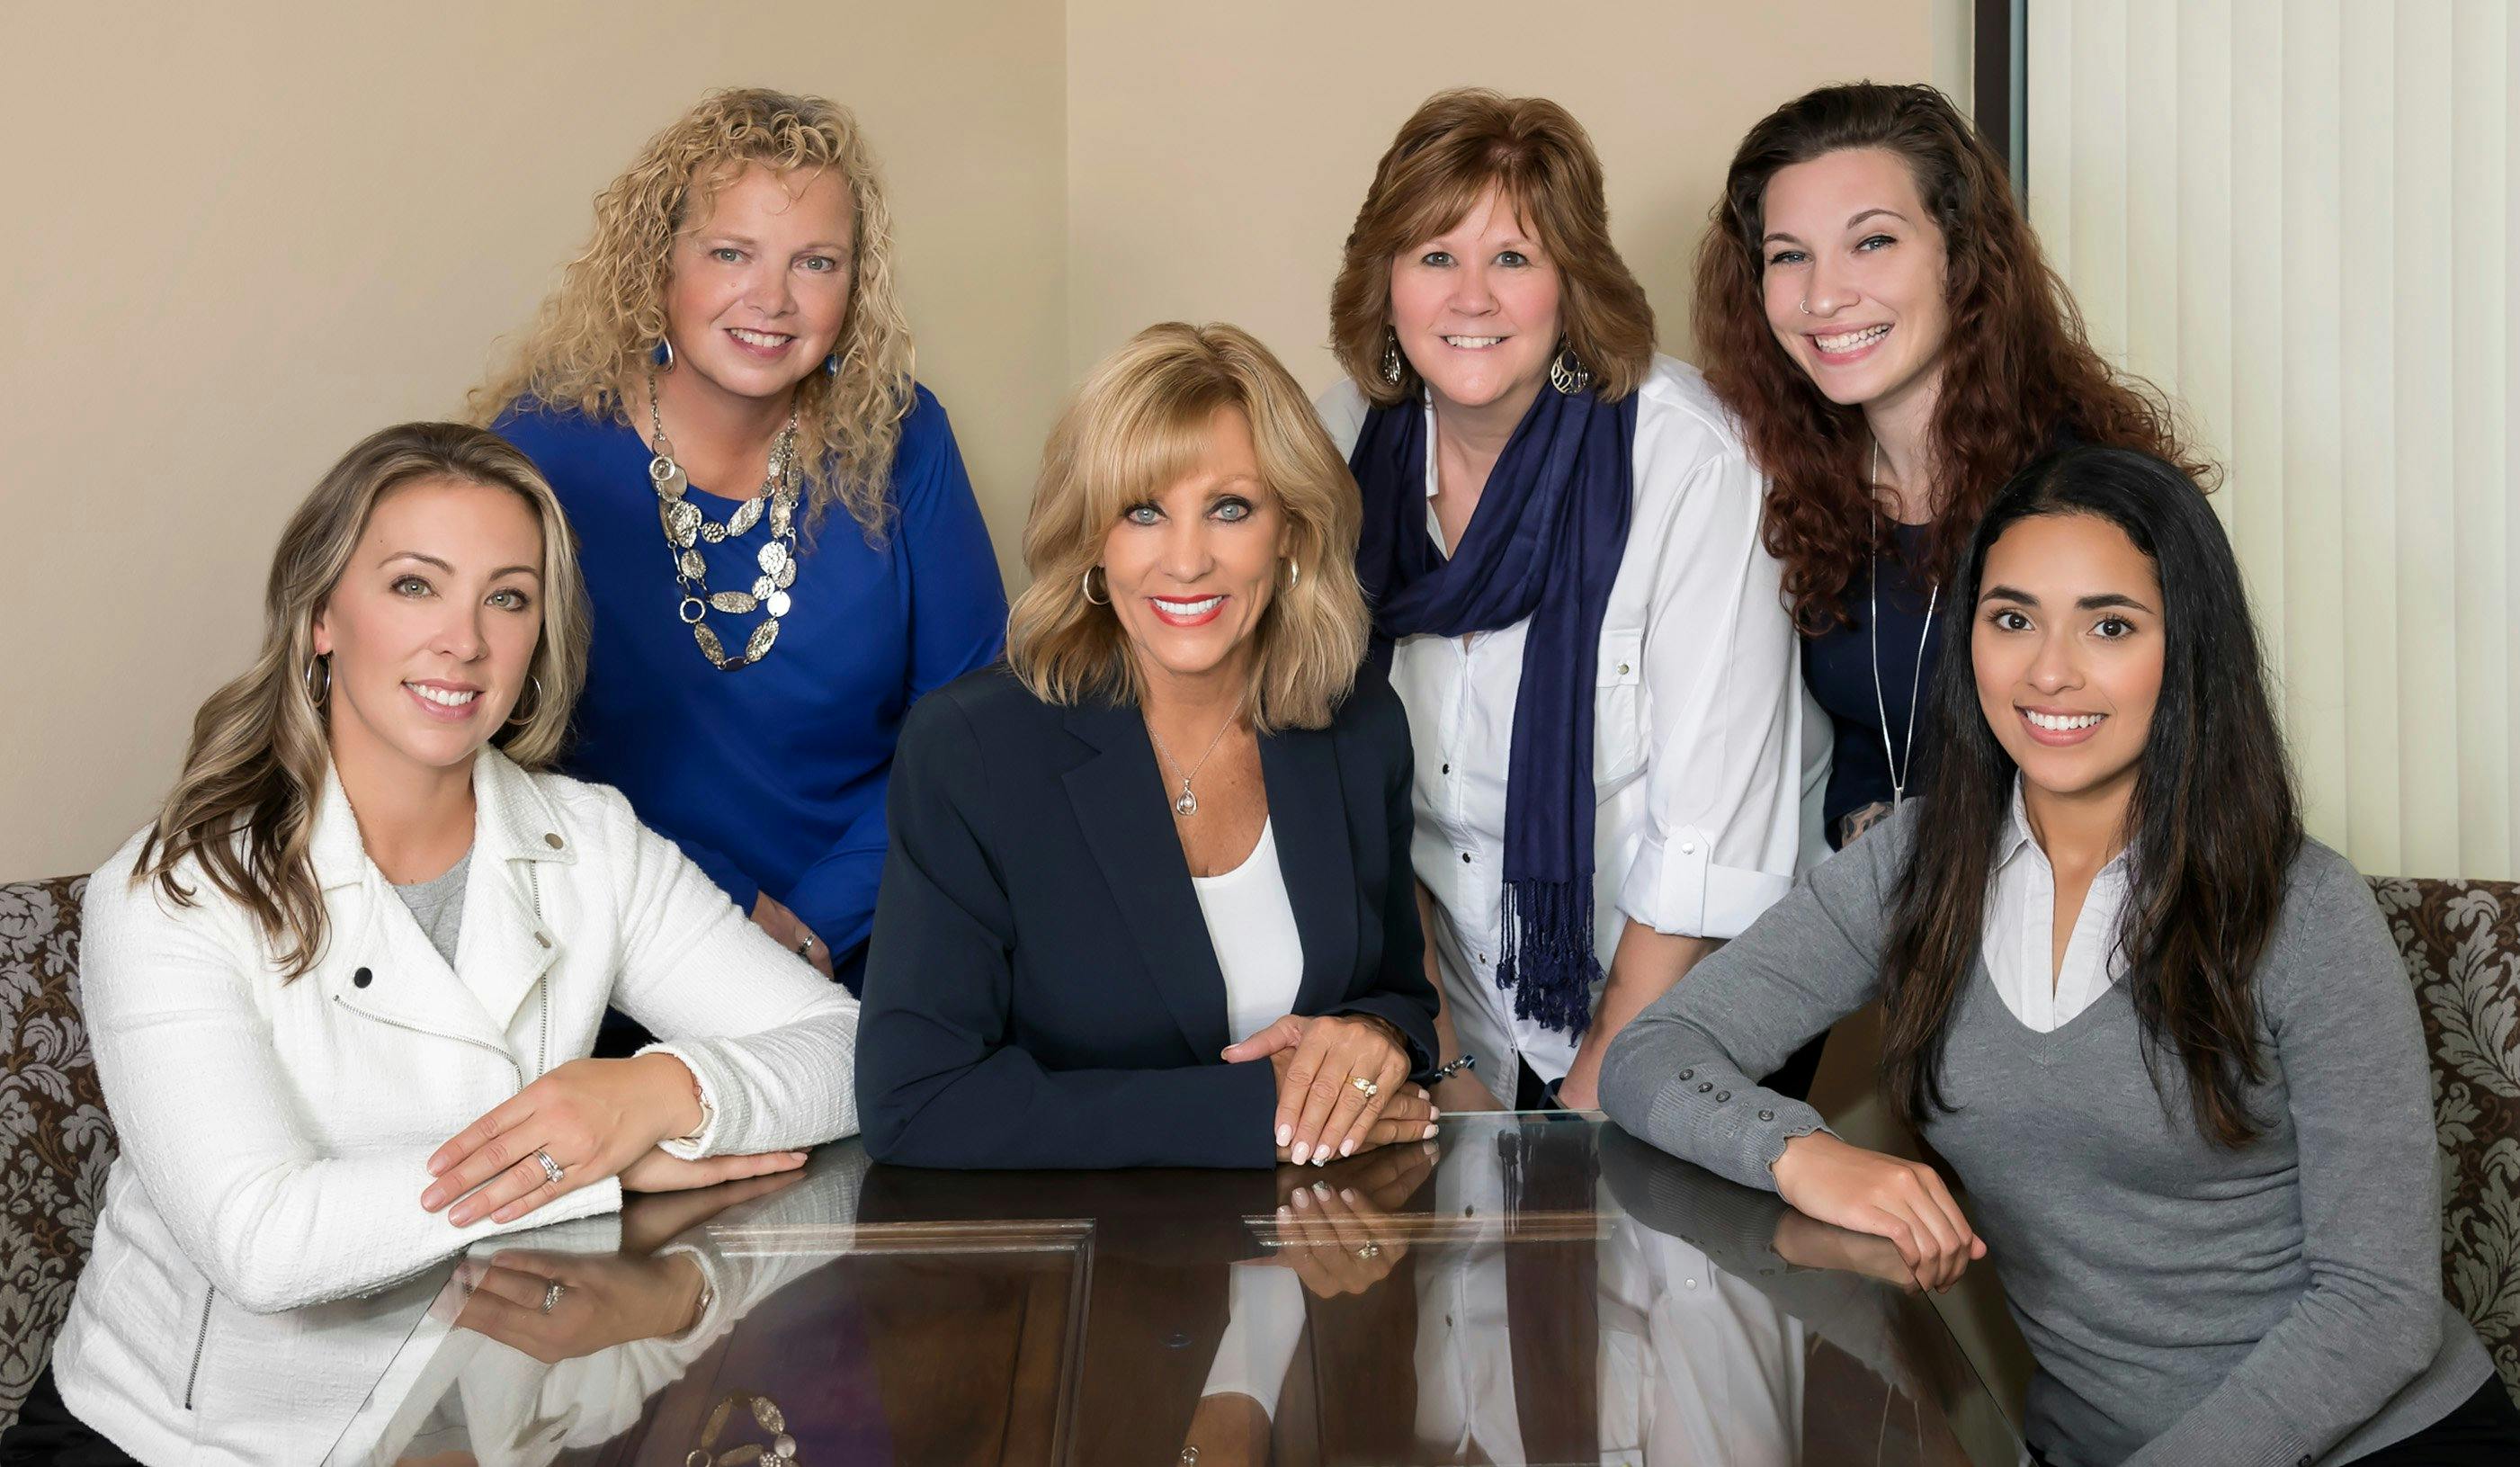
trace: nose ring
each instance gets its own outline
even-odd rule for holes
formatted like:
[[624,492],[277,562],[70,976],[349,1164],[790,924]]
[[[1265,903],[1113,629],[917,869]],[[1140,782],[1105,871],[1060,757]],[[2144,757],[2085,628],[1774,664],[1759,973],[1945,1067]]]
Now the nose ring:
[[1808,303],[1807,296],[1798,302],[1801,313],[1808,316],[1811,312]]

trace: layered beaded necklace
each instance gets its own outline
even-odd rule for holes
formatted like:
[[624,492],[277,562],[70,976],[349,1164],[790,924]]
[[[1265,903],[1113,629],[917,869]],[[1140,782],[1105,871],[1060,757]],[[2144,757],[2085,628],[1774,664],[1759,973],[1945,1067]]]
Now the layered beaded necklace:
[[[782,619],[791,608],[789,590],[796,576],[796,512],[802,477],[794,453],[799,420],[794,408],[774,440],[760,493],[742,502],[723,524],[713,522],[684,496],[690,485],[661,425],[653,372],[648,379],[652,453],[649,473],[657,499],[661,525],[682,596],[677,615],[691,629],[701,654],[719,670],[733,671],[764,659],[777,639]],[[750,530],[767,513],[771,535],[755,555],[759,573],[748,591],[709,590],[706,565],[697,542],[718,543]],[[718,634],[704,619],[712,610],[734,616],[758,611],[766,614],[746,637],[741,654],[728,655]]]

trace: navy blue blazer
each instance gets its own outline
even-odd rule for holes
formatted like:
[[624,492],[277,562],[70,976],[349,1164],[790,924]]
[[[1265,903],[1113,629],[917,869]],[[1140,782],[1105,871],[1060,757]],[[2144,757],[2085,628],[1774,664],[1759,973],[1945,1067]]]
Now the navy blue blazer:
[[[1227,993],[1142,717],[1135,706],[1049,706],[1000,665],[968,674],[922,699],[904,725],[889,788],[889,845],[867,963],[856,1075],[864,1143],[878,1161],[949,1168],[1268,1167],[1275,1164],[1273,1067],[1266,1060],[1227,1065]],[[1259,742],[1280,861],[1305,956],[1294,1013],[1373,1015],[1398,1027],[1421,1075],[1435,1063],[1435,996],[1424,979],[1411,862],[1411,744],[1398,695],[1369,670],[1327,730],[1287,730]]]

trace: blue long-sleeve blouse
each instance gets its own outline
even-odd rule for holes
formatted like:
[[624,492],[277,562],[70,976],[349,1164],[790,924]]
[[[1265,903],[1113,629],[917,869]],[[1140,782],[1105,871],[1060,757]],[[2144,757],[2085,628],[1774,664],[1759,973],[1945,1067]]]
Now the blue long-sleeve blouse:
[[[593,616],[591,663],[564,769],[573,776],[621,788],[645,822],[669,837],[747,912],[765,891],[832,946],[836,973],[854,991],[887,846],[884,796],[900,725],[919,696],[1001,656],[1008,610],[995,557],[945,410],[922,386],[903,422],[889,490],[897,513],[880,545],[873,545],[844,511],[833,509],[810,537],[801,533],[791,606],[774,646],[762,662],[729,672],[711,665],[677,614],[682,599],[647,472],[651,452],[628,425],[524,399],[493,424],[549,478],[576,531]],[[747,589],[758,573],[755,557],[771,533],[766,520],[702,551],[712,589]],[[757,617],[710,613],[708,622],[730,649],[740,649]],[[692,484],[687,494],[712,522],[723,523],[741,503]]]

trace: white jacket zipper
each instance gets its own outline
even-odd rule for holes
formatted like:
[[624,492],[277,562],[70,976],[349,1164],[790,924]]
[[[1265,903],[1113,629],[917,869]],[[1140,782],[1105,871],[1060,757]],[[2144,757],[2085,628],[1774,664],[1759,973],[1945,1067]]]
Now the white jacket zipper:
[[183,1407],[187,1411],[193,1410],[196,1384],[204,1353],[212,1305],[215,1299],[215,1288],[211,1287],[205,1294],[196,1344],[187,1377]]

